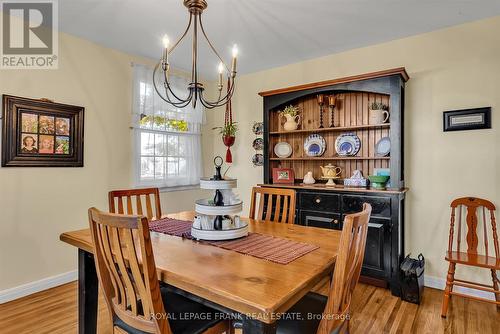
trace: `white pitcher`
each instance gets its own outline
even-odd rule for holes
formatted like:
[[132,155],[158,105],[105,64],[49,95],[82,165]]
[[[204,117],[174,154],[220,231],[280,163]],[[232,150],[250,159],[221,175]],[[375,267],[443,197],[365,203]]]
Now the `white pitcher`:
[[388,111],[386,110],[379,109],[375,110],[370,109],[369,112],[369,124],[372,125],[382,124],[386,122],[389,118],[390,115]]
[[297,129],[301,119],[300,115],[292,116],[289,114],[282,114],[286,119],[286,121],[283,126],[284,130],[287,131],[292,131]]

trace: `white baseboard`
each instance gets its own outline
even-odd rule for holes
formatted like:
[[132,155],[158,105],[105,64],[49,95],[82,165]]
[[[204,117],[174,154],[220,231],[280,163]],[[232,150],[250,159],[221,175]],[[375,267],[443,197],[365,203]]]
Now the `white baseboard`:
[[71,282],[77,280],[78,276],[78,272],[76,270],[46,278],[15,287],[9,289],[1,290],[0,293],[0,304],[2,304],[22,297],[51,288]]
[[[494,294],[489,292],[478,290],[473,289],[460,286],[454,286],[453,291],[464,294],[474,296],[491,300],[495,300]],[[425,276],[424,281],[424,285],[427,287],[433,288],[441,290],[444,290],[447,281],[443,278],[439,278],[430,276]]]

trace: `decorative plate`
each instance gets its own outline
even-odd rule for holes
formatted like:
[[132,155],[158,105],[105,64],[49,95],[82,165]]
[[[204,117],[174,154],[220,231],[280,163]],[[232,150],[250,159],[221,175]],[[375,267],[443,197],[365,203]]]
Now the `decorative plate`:
[[318,134],[312,134],[306,138],[304,145],[304,150],[307,155],[313,157],[315,157],[323,155],[326,149],[326,142],[324,138],[320,135]]
[[258,153],[256,154],[254,154],[252,158],[252,162],[254,166],[263,166],[264,158],[262,154]]
[[290,144],[286,142],[278,142],[274,147],[274,153],[280,158],[288,158],[292,153],[292,148]]
[[386,156],[390,154],[391,145],[390,138],[388,137],[383,137],[377,142],[375,148],[375,152],[377,156]]
[[252,128],[253,133],[256,135],[262,135],[263,133],[263,122],[254,122],[254,124]]
[[352,156],[356,155],[359,151],[361,146],[361,142],[359,138],[356,134],[352,133],[345,133],[347,134],[342,134],[338,136],[335,142],[335,148],[339,156]]
[[252,146],[254,149],[255,150],[262,150],[263,148],[263,139],[259,137],[260,138],[257,138],[253,141]]

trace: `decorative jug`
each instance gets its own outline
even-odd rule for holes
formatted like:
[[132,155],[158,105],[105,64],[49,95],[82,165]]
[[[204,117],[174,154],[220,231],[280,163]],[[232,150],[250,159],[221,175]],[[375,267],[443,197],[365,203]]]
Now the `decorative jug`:
[[290,114],[282,114],[282,117],[285,117],[286,121],[283,126],[284,130],[287,131],[292,131],[297,129],[301,119],[300,115],[291,116]]
[[306,184],[314,184],[315,182],[315,180],[313,176],[312,171],[308,171],[304,177],[303,179],[303,183]]
[[369,124],[372,125],[376,125],[385,123],[389,118],[390,114],[387,110],[379,109],[375,110],[371,109],[369,111]]

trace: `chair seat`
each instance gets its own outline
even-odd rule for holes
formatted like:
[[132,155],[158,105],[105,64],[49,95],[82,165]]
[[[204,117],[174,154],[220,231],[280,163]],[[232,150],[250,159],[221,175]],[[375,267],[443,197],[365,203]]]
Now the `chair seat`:
[[[169,324],[173,334],[199,334],[214,326],[224,318],[224,314],[173,292],[169,291],[165,288],[161,287],[162,298],[168,318]],[[114,325],[122,329],[131,334],[149,334],[134,328],[126,324],[120,319],[117,316],[114,320]],[[193,315],[196,317],[194,320]]]
[[299,334],[308,333],[312,334],[316,333],[318,327],[327,302],[327,297],[319,294],[310,292],[306,295],[287,311],[285,315],[281,319],[277,321],[277,334]]
[[445,259],[450,262],[479,267],[488,268],[498,270],[500,270],[500,259],[497,260],[497,258],[483,255],[470,254],[465,252],[459,252],[453,251],[455,252],[447,252]]

